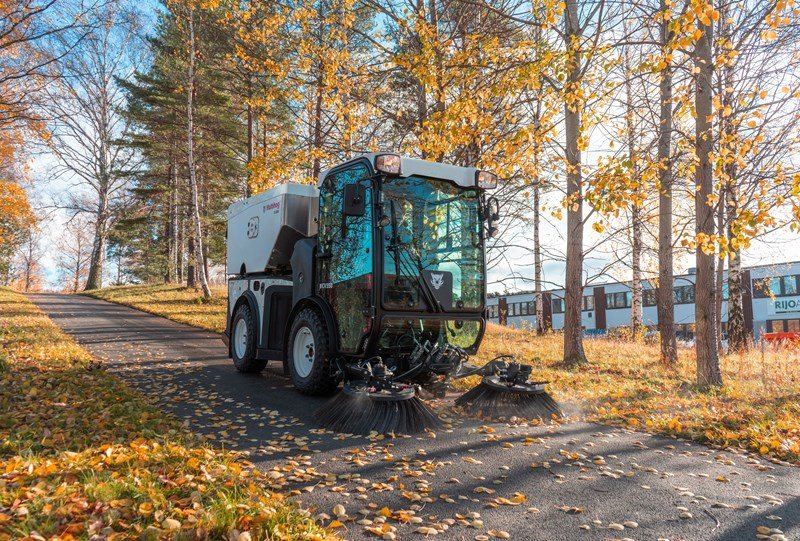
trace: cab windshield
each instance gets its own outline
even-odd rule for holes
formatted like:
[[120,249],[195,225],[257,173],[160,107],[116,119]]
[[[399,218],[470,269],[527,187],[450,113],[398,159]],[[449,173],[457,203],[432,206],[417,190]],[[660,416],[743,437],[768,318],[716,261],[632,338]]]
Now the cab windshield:
[[384,273],[383,303],[386,308],[411,310],[428,309],[435,311],[481,310],[484,285],[484,267],[479,210],[480,200],[477,190],[461,188],[447,181],[414,176],[404,178],[390,177],[383,181],[383,212],[390,222],[382,229]]

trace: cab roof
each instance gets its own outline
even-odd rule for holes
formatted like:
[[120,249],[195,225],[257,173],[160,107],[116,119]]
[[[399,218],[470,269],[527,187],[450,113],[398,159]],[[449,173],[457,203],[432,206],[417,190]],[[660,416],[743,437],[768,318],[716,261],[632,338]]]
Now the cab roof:
[[[473,167],[464,167],[401,156],[400,177],[421,176],[450,181],[461,187],[473,189],[476,185],[476,176],[478,169]],[[366,158],[374,167],[376,157],[383,154],[395,154],[390,152],[363,153],[334,167],[337,168]],[[320,186],[324,179],[333,168],[329,168],[321,173],[318,180]]]

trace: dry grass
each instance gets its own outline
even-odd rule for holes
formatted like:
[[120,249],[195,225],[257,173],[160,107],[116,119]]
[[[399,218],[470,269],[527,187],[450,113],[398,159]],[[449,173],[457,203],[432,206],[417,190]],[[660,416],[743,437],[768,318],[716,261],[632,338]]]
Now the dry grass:
[[223,286],[212,286],[212,301],[205,301],[200,291],[173,284],[148,286],[123,286],[91,291],[86,294],[94,297],[129,306],[179,322],[221,333],[224,329],[227,299],[227,288]]
[[[678,365],[667,368],[659,363],[657,345],[605,338],[587,339],[584,346],[591,364],[570,371],[560,366],[563,348],[562,335],[537,336],[529,331],[489,325],[478,359],[484,361],[503,353],[513,352],[520,360],[534,364],[536,377],[551,382],[550,388],[558,400],[595,421],[682,436],[720,446],[734,446],[800,464],[800,350],[796,347],[770,347],[740,355],[730,355],[721,359],[725,388],[712,392],[701,392],[694,385],[695,374],[694,357],[691,349],[680,349]],[[225,288],[216,288],[214,301],[202,303],[198,292],[172,285],[168,286],[130,286],[91,292],[94,296],[134,307],[179,321],[219,332],[225,327]]]
[[92,360],[91,355],[65,334],[22,295],[0,287],[0,541],[15,539],[233,539],[232,531],[248,531],[252,539],[325,539],[330,535],[279,494],[265,488],[271,482],[241,455],[204,446],[200,440]]

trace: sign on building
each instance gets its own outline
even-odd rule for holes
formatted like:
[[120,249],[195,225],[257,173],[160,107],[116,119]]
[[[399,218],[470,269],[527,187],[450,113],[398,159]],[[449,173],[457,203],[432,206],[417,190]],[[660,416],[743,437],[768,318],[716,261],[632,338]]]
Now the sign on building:
[[770,300],[769,306],[768,310],[769,314],[800,313],[800,296],[793,297],[781,297]]

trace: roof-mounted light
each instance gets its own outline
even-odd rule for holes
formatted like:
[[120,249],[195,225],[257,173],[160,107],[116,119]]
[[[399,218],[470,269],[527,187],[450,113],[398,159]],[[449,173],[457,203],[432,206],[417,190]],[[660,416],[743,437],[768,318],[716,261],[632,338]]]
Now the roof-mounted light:
[[497,187],[498,179],[497,175],[487,171],[480,170],[476,172],[476,185],[478,188],[487,190],[490,189],[494,189]]
[[380,172],[393,175],[399,175],[401,171],[401,158],[399,155],[391,154],[382,154],[375,157],[375,169]]

